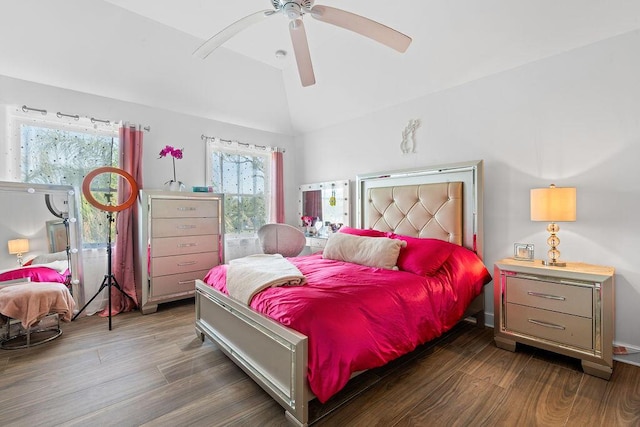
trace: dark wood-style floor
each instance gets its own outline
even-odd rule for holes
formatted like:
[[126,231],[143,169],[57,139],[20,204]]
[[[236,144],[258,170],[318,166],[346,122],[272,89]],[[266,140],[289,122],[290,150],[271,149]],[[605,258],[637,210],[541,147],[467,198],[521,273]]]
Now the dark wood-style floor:
[[[210,342],[201,343],[195,333],[193,300],[184,302],[161,305],[157,313],[143,316],[137,312],[117,315],[113,319],[113,331],[108,330],[107,319],[94,316],[63,324],[63,335],[52,342],[23,350],[0,350],[0,426],[227,426],[286,426],[283,410]],[[616,362],[612,379],[608,381],[582,374],[578,361],[522,346],[514,353],[496,348],[492,340],[492,330],[461,324],[444,337],[385,367],[361,375],[326,406],[312,403],[311,415],[319,426],[640,426],[640,368]]]

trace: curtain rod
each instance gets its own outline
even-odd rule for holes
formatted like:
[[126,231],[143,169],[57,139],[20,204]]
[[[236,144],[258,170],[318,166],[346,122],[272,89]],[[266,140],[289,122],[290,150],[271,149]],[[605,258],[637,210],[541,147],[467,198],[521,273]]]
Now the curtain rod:
[[278,147],[274,147],[263,145],[244,143],[238,141],[223,139],[223,138],[207,136],[202,133],[201,139],[206,142],[210,140],[217,140],[225,143],[230,144],[234,143],[241,146],[248,147],[254,146],[255,147],[264,150],[268,150],[283,153],[287,151]]
[[[30,107],[23,105],[21,109],[23,112],[27,113],[31,111],[39,112],[43,115],[47,115],[48,113],[46,109],[41,109]],[[65,118],[71,118],[77,121],[81,117],[77,114],[70,114],[59,112],[55,114],[59,118],[67,117]],[[99,119],[92,117],[90,119],[91,123],[95,123],[97,122],[109,125],[112,124],[110,120]],[[149,133],[150,129],[150,126],[146,126],[142,128]]]

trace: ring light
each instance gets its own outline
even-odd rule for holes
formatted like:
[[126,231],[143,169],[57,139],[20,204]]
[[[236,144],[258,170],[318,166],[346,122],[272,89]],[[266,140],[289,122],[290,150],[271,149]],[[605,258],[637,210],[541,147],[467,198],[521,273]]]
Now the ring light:
[[[137,200],[138,187],[136,182],[132,175],[119,168],[106,166],[104,167],[100,167],[87,174],[82,183],[82,190],[83,194],[89,203],[101,210],[109,212],[118,212],[126,209],[132,206]],[[95,177],[104,173],[114,173],[125,179],[129,184],[131,191],[128,199],[123,203],[119,205],[106,205],[101,203],[92,196],[90,185]]]

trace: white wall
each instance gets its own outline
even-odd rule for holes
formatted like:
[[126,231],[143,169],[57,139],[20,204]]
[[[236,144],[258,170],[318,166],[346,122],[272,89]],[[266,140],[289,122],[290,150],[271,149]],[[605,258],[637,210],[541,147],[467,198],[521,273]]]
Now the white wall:
[[[529,218],[529,189],[554,183],[560,186],[576,186],[578,193],[578,221],[573,223],[563,223],[559,234],[563,259],[616,267],[616,342],[640,349],[640,266],[636,260],[640,244],[640,167],[640,32],[636,31],[427,96],[332,127],[299,137],[304,160],[297,165],[302,182],[355,178],[359,174],[481,159],[485,160],[485,197],[484,201],[485,263],[491,270],[495,260],[512,255],[514,242],[534,243],[537,258],[546,258],[546,224],[531,222]],[[410,119],[421,119],[422,125],[417,132],[417,154],[404,155],[400,151],[401,133]],[[493,312],[492,287],[488,285],[486,305],[489,313]]]

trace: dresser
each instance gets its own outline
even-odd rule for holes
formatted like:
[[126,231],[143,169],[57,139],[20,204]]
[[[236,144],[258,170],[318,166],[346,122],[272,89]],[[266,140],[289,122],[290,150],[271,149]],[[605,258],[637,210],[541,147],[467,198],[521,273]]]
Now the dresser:
[[202,279],[211,268],[224,262],[223,251],[223,196],[209,193],[196,193],[153,191],[141,190],[140,194],[136,226],[137,233],[136,244],[136,289],[140,309],[143,314],[154,313],[159,303],[167,302],[191,297],[195,294],[195,279]]
[[542,265],[540,260],[532,262],[504,259],[495,264],[494,276],[495,342],[498,347],[512,351],[516,349],[517,342],[581,359],[582,367],[586,373],[606,379],[610,378],[613,366],[612,351],[614,328],[614,268],[581,263],[567,263],[566,267],[550,267]]

